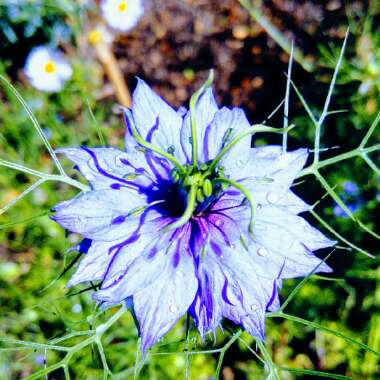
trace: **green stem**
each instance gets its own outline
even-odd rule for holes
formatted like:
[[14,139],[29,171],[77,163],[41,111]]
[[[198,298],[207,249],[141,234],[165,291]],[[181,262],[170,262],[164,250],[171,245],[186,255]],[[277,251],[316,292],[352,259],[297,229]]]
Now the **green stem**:
[[[289,110],[290,88],[290,82],[291,78],[293,61],[294,55],[294,43],[292,40],[290,57],[288,66],[287,77],[286,89],[285,96],[284,112],[283,125],[284,130],[288,127],[289,123]],[[288,135],[287,132],[284,132],[283,135],[282,149],[283,153],[286,153],[287,147],[287,139]]]
[[47,174],[24,166],[19,164],[0,159],[0,165],[5,167],[23,172],[40,178],[46,181],[57,181],[66,183],[75,187],[85,192],[90,190],[90,187],[82,183],[67,176],[66,174],[62,175],[57,175]]
[[188,196],[187,202],[187,206],[184,212],[180,218],[175,222],[165,227],[162,231],[164,232],[168,231],[172,229],[178,228],[185,224],[189,221],[192,216],[193,212],[195,208],[196,199],[196,195],[198,187],[197,183],[192,182],[190,190]]
[[266,347],[264,343],[258,339],[256,339],[256,342],[259,348],[262,353],[266,363],[270,369],[270,376],[267,378],[272,378],[271,375],[273,375],[274,379],[279,380],[280,380],[277,368],[275,364],[274,364],[271,356]]
[[197,145],[196,122],[196,105],[198,100],[203,93],[211,86],[214,79],[214,75],[213,70],[210,70],[209,76],[205,83],[193,94],[190,100],[190,109],[191,127],[192,149],[192,163],[194,168],[196,168],[198,163],[197,158]]
[[[239,0],[240,4],[248,11],[253,20],[257,22],[280,47],[289,54],[291,53],[291,44],[287,38],[281,32],[277,27],[272,24],[269,19],[264,16],[257,6],[256,6],[249,0]],[[300,49],[295,49],[294,58],[306,71],[311,72],[315,69],[314,65],[310,62],[308,62],[302,53]]]
[[334,89],[338,73],[342,62],[345,49],[348,37],[348,30],[347,30],[343,44],[340,53],[329,88],[322,113],[317,123],[316,127],[314,147],[314,163],[318,163],[319,159],[321,134],[322,130],[322,126],[328,113],[328,109],[330,104],[333,90]]
[[345,340],[350,343],[357,345],[363,349],[372,353],[379,357],[380,357],[380,353],[374,350],[365,344],[360,342],[341,333],[319,324],[315,322],[310,321],[294,316],[280,312],[275,312],[273,313],[267,313],[265,317],[274,318],[282,318],[296,322],[305,325],[310,326],[318,330],[324,331],[331,334],[341,338]]
[[138,143],[140,145],[164,157],[175,165],[181,173],[185,173],[185,169],[183,167],[175,157],[168,153],[167,153],[146,141],[141,136],[137,130],[132,117],[130,110],[126,109],[124,109],[125,115],[127,116],[129,123],[130,128],[133,136]]
[[276,366],[279,371],[284,371],[297,374],[301,374],[313,376],[314,378],[319,377],[323,377],[332,379],[343,380],[353,380],[353,378],[347,377],[347,376],[324,372],[320,371],[303,369],[301,368],[292,368],[280,366]]
[[311,164],[310,166],[302,170],[297,177],[298,178],[308,175],[313,174],[317,171],[322,168],[342,161],[348,159],[358,156],[360,156],[380,150],[380,144],[376,144],[367,148],[357,148],[352,150],[348,152],[343,153],[334,157]]
[[15,96],[25,110],[33,125],[44,144],[54,162],[54,163],[58,170],[61,175],[65,175],[64,170],[57,156],[45,135],[42,129],[33,113],[28,105],[20,94],[17,90],[4,76],[0,74],[0,79],[5,85]]
[[234,187],[237,189],[246,197],[250,204],[251,211],[251,215],[249,227],[249,231],[252,236],[253,232],[253,228],[256,211],[256,203],[247,189],[239,183],[233,180],[226,178],[217,178],[213,181],[217,182],[224,183]]
[[238,142],[244,138],[249,135],[254,135],[255,133],[266,132],[281,133],[286,132],[295,127],[292,125],[285,129],[281,128],[281,129],[277,128],[269,127],[262,124],[258,124],[252,126],[244,131],[238,135],[228,144],[222,149],[212,162],[209,167],[209,171],[212,172],[215,168],[219,162],[227,152],[233,148]]
[[220,377],[220,373],[225,354],[226,352],[236,340],[238,340],[242,333],[241,329],[234,334],[233,335],[228,342],[220,351],[217,367],[214,374],[214,379],[219,379]]

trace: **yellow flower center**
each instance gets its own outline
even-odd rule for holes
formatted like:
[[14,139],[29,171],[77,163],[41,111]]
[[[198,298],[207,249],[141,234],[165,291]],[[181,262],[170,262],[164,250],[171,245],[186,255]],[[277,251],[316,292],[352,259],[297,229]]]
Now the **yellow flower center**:
[[125,12],[127,10],[128,6],[128,5],[127,1],[120,1],[118,7],[119,12]]
[[56,72],[56,64],[51,60],[49,60],[44,66],[44,71],[49,74],[51,74],[55,72]]
[[94,45],[98,43],[102,38],[102,34],[101,33],[99,30],[93,29],[93,31],[92,29],[88,35],[88,40],[90,44]]

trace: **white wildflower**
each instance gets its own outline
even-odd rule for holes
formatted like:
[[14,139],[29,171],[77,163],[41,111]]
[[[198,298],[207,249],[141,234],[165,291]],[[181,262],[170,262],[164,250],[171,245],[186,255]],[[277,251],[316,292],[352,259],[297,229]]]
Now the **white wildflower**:
[[144,5],[142,0],[102,0],[101,7],[103,16],[107,22],[110,26],[121,31],[125,32],[133,28],[137,24],[139,20],[142,16],[144,12]]
[[64,56],[60,51],[42,46],[32,49],[27,58],[24,71],[29,80],[30,84],[38,90],[49,92],[58,92],[63,89],[64,84],[72,75],[72,69],[66,58]]

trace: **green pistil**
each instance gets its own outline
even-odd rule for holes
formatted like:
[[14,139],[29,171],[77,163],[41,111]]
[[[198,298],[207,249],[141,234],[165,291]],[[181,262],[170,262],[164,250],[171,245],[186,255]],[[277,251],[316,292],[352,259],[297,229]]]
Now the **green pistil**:
[[[252,236],[256,209],[256,203],[247,189],[239,183],[223,176],[224,170],[220,166],[217,170],[211,171],[210,166],[203,164],[200,169],[195,169],[191,166],[184,166],[184,174],[179,173],[177,169],[172,170],[171,175],[174,181],[185,190],[188,195],[187,200],[187,205],[185,210],[181,217],[175,222],[169,225],[163,229],[164,232],[173,229],[181,227],[185,224],[198,212],[207,208],[209,203],[230,186],[234,187],[245,196],[245,202],[250,205],[251,215],[249,226],[249,231]],[[271,179],[263,179],[263,182],[268,183]]]

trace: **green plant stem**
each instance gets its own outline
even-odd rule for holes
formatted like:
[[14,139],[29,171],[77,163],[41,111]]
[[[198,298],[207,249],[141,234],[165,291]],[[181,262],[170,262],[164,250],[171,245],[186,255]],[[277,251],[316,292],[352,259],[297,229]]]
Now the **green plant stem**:
[[237,143],[247,136],[262,132],[282,133],[288,131],[295,126],[292,125],[285,129],[281,128],[275,128],[266,126],[263,124],[258,124],[252,126],[244,131],[238,135],[228,144],[223,148],[221,150],[212,162],[209,167],[209,172],[212,172],[226,153],[232,149]]
[[334,89],[337,77],[343,58],[344,52],[346,47],[348,36],[348,30],[347,30],[343,44],[340,53],[329,88],[322,113],[316,125],[315,139],[314,144],[314,163],[318,163],[319,159],[321,134],[322,130],[322,126],[328,114],[328,109],[331,101],[333,89]]
[[24,166],[19,164],[14,163],[1,159],[0,160],[0,165],[5,167],[23,172],[40,178],[46,181],[54,181],[63,182],[67,184],[77,188],[80,190],[85,192],[90,190],[90,187],[78,181],[71,178],[65,174],[63,175],[57,175],[44,173]]
[[[285,130],[288,128],[289,122],[289,111],[290,89],[290,85],[294,55],[294,44],[292,40],[290,57],[288,66],[287,77],[286,90],[285,95],[284,110],[283,127]],[[287,141],[288,133],[284,131],[283,136],[282,147],[283,153],[286,153],[287,147]]]
[[[49,344],[40,345],[40,348],[49,349],[53,349],[67,352],[64,358],[58,362],[40,370],[29,376],[24,379],[27,380],[36,380],[60,368],[64,369],[65,376],[65,380],[69,378],[67,375],[68,371],[67,369],[70,361],[75,353],[86,347],[95,343],[98,347],[100,353],[104,371],[104,375],[103,378],[106,379],[107,375],[111,374],[107,364],[103,360],[102,354],[103,350],[101,342],[101,337],[125,312],[127,308],[123,305],[108,321],[101,325],[97,327],[95,331],[92,331],[92,335],[75,345],[70,347],[58,346],[49,345]],[[25,344],[29,342],[20,342],[20,344]],[[38,344],[33,344],[36,349]]]
[[318,323],[310,321],[294,316],[280,312],[275,312],[271,313],[267,313],[265,317],[272,318],[283,318],[289,320],[312,327],[318,330],[324,331],[331,334],[341,338],[352,344],[354,344],[376,355],[376,356],[380,357],[380,353],[374,350],[365,344],[347,336],[337,331],[331,329],[327,327],[323,326]]
[[257,344],[259,348],[262,353],[266,364],[270,369],[270,376],[267,378],[273,378],[277,380],[280,380],[277,368],[275,364],[274,364],[270,354],[267,349],[264,343],[258,339],[256,339]]
[[[256,6],[249,0],[239,0],[240,4],[247,10],[250,15],[268,34],[280,47],[290,55],[292,47],[291,43],[271,22],[268,18],[263,15],[258,6]],[[306,71],[311,72],[314,70],[314,65],[310,62],[307,61],[302,53],[300,49],[295,49],[294,54],[294,58]]]
[[369,153],[375,152],[380,150],[380,144],[378,144],[365,148],[359,147],[348,152],[343,153],[331,158],[320,161],[312,164],[308,167],[302,170],[297,177],[298,178],[308,175],[315,174],[315,172],[324,167],[352,158],[365,155]]
[[214,379],[218,379],[220,378],[220,374],[221,368],[226,351],[230,348],[233,343],[238,339],[242,333],[241,329],[234,334],[232,336],[225,346],[220,350],[220,354],[219,357],[217,367],[214,374]]
[[142,137],[137,130],[132,117],[131,112],[129,109],[125,108],[124,111],[125,114],[128,119],[129,125],[133,136],[139,145],[158,154],[162,156],[174,164],[178,169],[181,173],[185,173],[185,169],[183,167],[175,157],[170,154],[165,152],[159,148],[148,142],[142,138]]
[[213,70],[210,70],[209,76],[205,83],[193,94],[190,100],[190,108],[191,130],[191,134],[192,142],[191,140],[192,148],[192,164],[195,169],[198,165],[197,154],[197,144],[196,121],[196,105],[200,97],[212,84],[214,79],[214,75]]
[[45,135],[42,129],[33,113],[30,108],[21,95],[17,90],[4,76],[0,75],[0,81],[4,83],[4,84],[14,95],[20,103],[25,110],[33,125],[44,144],[54,162],[54,163],[58,170],[61,175],[64,176],[65,172],[57,156]]

